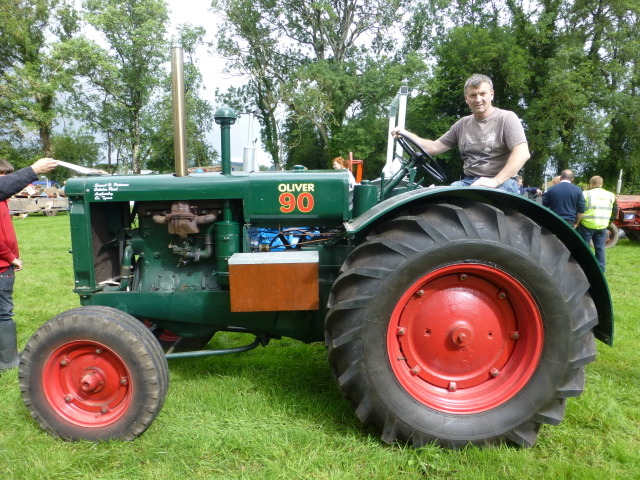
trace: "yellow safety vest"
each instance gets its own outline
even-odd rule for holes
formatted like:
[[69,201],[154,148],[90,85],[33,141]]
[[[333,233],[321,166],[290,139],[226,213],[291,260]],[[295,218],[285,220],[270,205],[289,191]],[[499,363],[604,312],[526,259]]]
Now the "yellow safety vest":
[[615,195],[601,188],[595,188],[590,190],[583,192],[586,204],[586,208],[581,224],[588,228],[593,229],[600,230],[608,227],[610,220],[615,199]]

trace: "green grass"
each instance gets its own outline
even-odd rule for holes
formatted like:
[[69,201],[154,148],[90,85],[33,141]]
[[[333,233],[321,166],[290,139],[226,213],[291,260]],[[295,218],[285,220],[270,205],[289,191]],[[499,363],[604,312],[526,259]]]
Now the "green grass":
[[[284,339],[245,354],[170,361],[171,382],[165,406],[149,430],[134,442],[63,442],[44,433],[31,418],[21,401],[16,370],[0,375],[0,479],[297,479],[587,479],[610,480],[638,478],[640,470],[640,367],[637,343],[640,333],[638,310],[640,245],[622,239],[617,247],[608,251],[608,278],[613,296],[616,316],[615,348],[598,343],[598,360],[587,367],[587,387],[582,397],[569,399],[565,420],[558,427],[542,426],[537,445],[527,450],[511,448],[489,449],[469,448],[455,452],[432,447],[416,449],[381,444],[377,434],[361,426],[346,400],[340,396],[327,364],[324,346]],[[25,269],[18,274],[15,296],[20,348],[43,321],[79,304],[72,290],[71,257],[67,214],[53,217],[31,217],[15,220]]]

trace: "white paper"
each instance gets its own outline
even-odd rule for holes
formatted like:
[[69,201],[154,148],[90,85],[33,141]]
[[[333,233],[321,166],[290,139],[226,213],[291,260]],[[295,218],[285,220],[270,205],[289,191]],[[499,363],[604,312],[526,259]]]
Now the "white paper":
[[75,171],[82,174],[91,175],[103,175],[108,173],[102,170],[95,169],[81,166],[67,162],[58,160],[57,159],[58,165]]

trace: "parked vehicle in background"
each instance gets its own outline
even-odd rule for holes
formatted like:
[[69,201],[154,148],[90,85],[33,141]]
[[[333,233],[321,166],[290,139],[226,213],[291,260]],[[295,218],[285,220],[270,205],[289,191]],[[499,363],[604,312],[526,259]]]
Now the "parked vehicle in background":
[[[617,214],[611,225],[609,226],[610,238],[616,238],[617,242],[617,232],[614,232],[613,229],[622,230],[627,238],[633,241],[640,241],[640,196],[636,195],[621,195],[617,197]],[[616,245],[614,241],[610,246]]]

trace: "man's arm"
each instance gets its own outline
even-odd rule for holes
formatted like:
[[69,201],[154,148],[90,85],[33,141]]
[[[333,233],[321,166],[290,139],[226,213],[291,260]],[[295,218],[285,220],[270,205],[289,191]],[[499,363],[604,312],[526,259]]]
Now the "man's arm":
[[434,156],[445,152],[451,149],[438,140],[433,140],[425,139],[407,130],[401,128],[397,128],[392,130],[391,134],[395,139],[401,134],[407,137],[415,143],[420,146],[428,153]]
[[5,200],[17,193],[32,182],[38,179],[38,175],[50,172],[57,166],[57,161],[49,158],[42,158],[29,167],[24,168],[7,175],[0,176],[0,201]]
[[471,186],[483,186],[492,188],[496,188],[509,179],[514,177],[527,161],[530,157],[530,153],[528,147],[528,143],[522,143],[513,148],[507,162],[500,172],[494,177],[482,177],[475,181]]
[[575,222],[574,227],[575,228],[577,228],[579,226],[584,215],[584,213],[577,213]]
[[586,210],[586,202],[585,198],[586,192],[581,191],[577,194],[576,209],[576,218],[574,228],[577,228],[580,224]]

